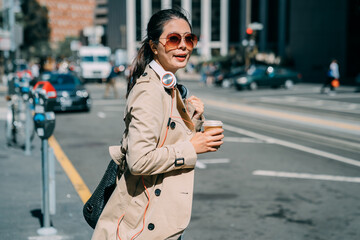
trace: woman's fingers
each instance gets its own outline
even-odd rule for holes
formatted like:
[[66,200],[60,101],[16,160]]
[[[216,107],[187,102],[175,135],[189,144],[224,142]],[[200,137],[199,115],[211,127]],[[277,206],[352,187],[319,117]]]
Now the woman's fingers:
[[221,134],[224,132],[224,129],[220,128],[213,128],[209,130],[208,130],[205,132],[204,133],[209,136],[213,136]]
[[202,101],[198,98],[194,96],[190,96],[192,97],[188,98],[188,100],[195,108],[197,112],[199,112],[203,113],[204,107],[204,105]]

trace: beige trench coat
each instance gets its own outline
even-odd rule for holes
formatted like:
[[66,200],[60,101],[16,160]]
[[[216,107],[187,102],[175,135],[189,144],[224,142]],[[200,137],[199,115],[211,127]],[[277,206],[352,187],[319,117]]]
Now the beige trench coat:
[[[151,240],[178,239],[190,221],[193,193],[194,170],[197,158],[195,150],[190,141],[196,131],[200,130],[203,121],[192,119],[195,109],[191,104],[184,104],[177,89],[174,92],[174,99],[169,91],[164,89],[157,75],[148,65],[143,75],[137,81],[128,98],[125,113],[125,124],[128,130],[124,134],[122,146],[127,146],[126,159],[128,169],[120,179],[98,222],[93,235],[92,240],[119,239],[116,234],[119,234],[122,240],[129,240],[138,233],[136,240]],[[168,124],[170,115],[172,116],[168,131],[166,136],[166,128]],[[110,156],[115,154],[110,149]],[[162,147],[159,146],[166,138]]]

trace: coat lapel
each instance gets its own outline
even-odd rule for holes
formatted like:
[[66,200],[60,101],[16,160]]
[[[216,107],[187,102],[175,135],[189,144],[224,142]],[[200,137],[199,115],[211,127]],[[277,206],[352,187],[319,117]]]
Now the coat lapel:
[[193,124],[191,119],[188,113],[180,96],[179,90],[176,88],[175,87],[176,91],[175,92],[177,104],[177,109],[181,117],[185,124],[189,129],[193,131],[194,129],[194,124]]

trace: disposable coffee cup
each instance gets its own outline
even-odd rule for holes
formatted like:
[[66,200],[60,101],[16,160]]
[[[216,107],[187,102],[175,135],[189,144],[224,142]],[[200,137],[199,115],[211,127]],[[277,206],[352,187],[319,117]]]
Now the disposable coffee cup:
[[205,120],[203,124],[204,132],[208,131],[215,128],[222,128],[223,126],[223,125],[222,121],[214,120]]

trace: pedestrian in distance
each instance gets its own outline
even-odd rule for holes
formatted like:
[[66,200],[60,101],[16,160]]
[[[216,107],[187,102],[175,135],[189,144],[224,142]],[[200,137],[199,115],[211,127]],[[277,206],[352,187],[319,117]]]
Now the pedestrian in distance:
[[194,171],[198,154],[217,151],[223,142],[223,130],[219,128],[201,132],[204,108],[203,102],[198,98],[193,96],[186,98],[186,88],[177,84],[175,75],[176,71],[186,66],[193,49],[197,43],[197,38],[192,32],[192,28],[186,16],[180,11],[172,9],[165,9],[154,14],[150,19],[147,26],[147,34],[132,64],[131,76],[128,83],[127,96],[124,119],[125,123],[125,130],[122,140],[122,146],[116,149],[110,148],[110,154],[115,161],[119,161],[118,152],[125,154],[126,164],[126,170],[118,181],[115,189],[107,203],[98,221],[93,234],[92,240],[118,239],[127,240],[133,239],[140,240],[162,240],[167,239],[174,240],[183,239],[183,233],[190,221],[193,195]]
[[200,69],[200,76],[201,74],[200,85],[202,86],[206,86],[207,78],[207,77],[209,70],[208,64],[205,62],[203,62]]
[[333,59],[330,64],[328,69],[326,79],[321,89],[321,93],[327,93],[330,95],[335,95],[336,91],[335,93],[336,88],[339,86],[339,81],[340,77],[338,61],[335,59]]
[[106,85],[105,89],[104,98],[108,98],[109,96],[109,92],[111,87],[113,90],[114,98],[118,98],[118,92],[116,86],[116,79],[118,75],[118,68],[113,64],[115,63],[111,63],[112,67],[109,76],[105,79],[102,80],[105,81]]

